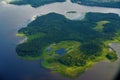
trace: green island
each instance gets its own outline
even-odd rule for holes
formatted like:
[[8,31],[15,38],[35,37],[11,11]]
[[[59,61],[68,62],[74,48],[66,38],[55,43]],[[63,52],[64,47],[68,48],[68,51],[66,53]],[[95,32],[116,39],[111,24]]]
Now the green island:
[[120,8],[120,0],[71,0],[71,2],[83,5],[92,6],[106,7],[116,8]]
[[110,48],[109,43],[112,42],[120,42],[120,19],[119,15],[111,13],[94,13],[90,12],[85,15],[84,19],[80,20],[70,20],[66,18],[62,15],[55,13],[49,13],[49,14],[38,17],[33,21],[27,25],[28,26],[19,30],[17,36],[22,36],[27,37],[27,41],[23,43],[17,45],[16,49],[17,55],[25,59],[33,60],[42,59],[41,63],[43,67],[50,69],[54,73],[59,73],[64,76],[74,78],[85,72],[85,71],[91,67],[96,63],[100,61],[105,60],[112,62],[116,61],[118,57],[117,56],[116,52],[112,49]]
[[36,8],[37,7],[47,4],[58,2],[65,2],[67,0],[12,0],[8,3],[18,5],[29,5],[27,4],[31,5],[31,6]]

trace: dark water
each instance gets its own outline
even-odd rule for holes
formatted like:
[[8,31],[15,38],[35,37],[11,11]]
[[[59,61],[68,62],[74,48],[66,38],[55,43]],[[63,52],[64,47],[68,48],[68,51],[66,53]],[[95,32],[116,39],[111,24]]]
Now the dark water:
[[1,6],[0,9],[0,80],[31,80],[30,78],[34,78],[34,79],[32,79],[32,80],[35,80],[36,77],[37,78],[42,78],[39,80],[47,80],[47,76],[46,79],[44,79],[46,75],[49,76],[50,76],[49,71],[42,68],[41,67],[39,59],[38,61],[31,61],[23,60],[18,57],[16,51],[15,53],[15,48],[17,44],[22,38],[16,37],[15,35],[18,29],[21,28],[21,24],[25,23],[29,18],[30,20],[30,17],[32,17],[34,13],[32,11],[34,10],[25,11],[29,8],[25,7],[23,8],[19,8],[11,6],[7,7],[8,6]]
[[1,5],[0,3],[0,80],[70,80],[67,78],[62,77],[58,74],[50,74],[52,73],[48,70],[43,68],[40,64],[40,60],[34,61],[32,61],[24,60],[18,57],[16,52],[15,49],[17,45],[23,38],[17,37],[16,36],[17,30],[18,30],[24,26],[22,25],[26,25],[25,23],[29,21],[31,18],[31,17],[35,15],[36,13],[33,8],[29,7],[30,6],[25,6],[21,7],[9,5]]
[[49,46],[46,50],[46,52],[48,52],[52,50],[51,46],[50,48]]
[[61,48],[57,50],[54,52],[60,56],[64,55],[66,52],[67,51],[63,48]]
[[[55,12],[67,15],[66,12],[72,10],[79,10],[81,14],[83,12],[88,12],[90,8],[89,7],[74,5],[72,6],[72,4],[72,3],[66,5],[64,3],[60,5],[54,4],[52,7],[52,5],[48,5],[51,7],[43,6],[43,8],[34,9],[29,6],[17,6],[2,4],[0,4],[0,80],[112,80],[112,78],[115,74],[117,69],[118,69],[118,63],[113,63],[101,62],[97,64],[87,71],[82,75],[79,77],[75,79],[71,79],[60,76],[62,75],[56,74],[52,74],[49,70],[42,68],[42,66],[40,64],[40,60],[34,61],[30,61],[24,60],[18,57],[16,51],[15,53],[15,49],[16,45],[24,38],[16,37],[15,35],[20,28],[26,25],[25,23],[29,21],[31,18],[33,16],[39,13],[48,13],[53,10]],[[109,11],[108,12],[113,10],[113,12],[118,13],[120,12],[120,10],[113,9],[109,9],[105,8],[105,11]],[[101,12],[104,12],[103,8],[94,8],[93,11],[100,9]],[[68,15],[68,17],[78,16],[78,14],[74,14],[76,15]],[[71,6],[73,7],[64,7],[65,6]],[[64,13],[64,8],[65,8],[66,11]],[[83,10],[82,12],[82,8],[86,8]],[[80,11],[79,9],[80,7]],[[88,11],[87,9],[88,7]],[[55,5],[55,8],[54,6]],[[47,10],[44,10],[45,9]],[[47,11],[49,12],[46,12]]]

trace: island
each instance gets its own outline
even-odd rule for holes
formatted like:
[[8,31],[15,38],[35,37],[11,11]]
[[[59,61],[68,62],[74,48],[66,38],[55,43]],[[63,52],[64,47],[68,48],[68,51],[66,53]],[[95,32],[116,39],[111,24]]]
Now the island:
[[112,62],[116,61],[118,57],[116,53],[109,45],[110,42],[120,42],[120,16],[116,14],[110,13],[94,13],[90,12],[85,15],[84,19],[80,20],[70,20],[68,19],[64,16],[60,14],[54,13],[49,13],[49,14],[38,17],[33,21],[30,23],[25,27],[18,30],[18,36],[22,36],[27,38],[27,40],[26,41],[22,43],[17,45],[16,50],[17,54],[22,58],[30,60],[33,60],[42,59],[41,63],[43,67],[49,69],[53,72],[55,73],[59,73],[64,76],[74,78],[82,74],[88,69],[98,62],[104,60]]
[[84,5],[90,6],[94,6],[107,7],[116,8],[120,8],[120,0],[71,0],[71,2]]
[[32,6],[32,7],[36,7],[35,8],[43,5],[52,3],[57,2],[65,2],[67,0],[12,0],[8,2],[10,3],[9,4],[22,5],[28,5],[28,4]]
[[77,11],[69,11],[66,13],[77,13]]

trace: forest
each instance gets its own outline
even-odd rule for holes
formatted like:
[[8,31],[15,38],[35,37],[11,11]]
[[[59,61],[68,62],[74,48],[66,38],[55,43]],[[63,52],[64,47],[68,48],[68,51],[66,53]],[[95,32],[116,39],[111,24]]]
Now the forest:
[[118,0],[109,0],[111,1],[105,0],[70,0],[74,3],[76,3],[84,5],[93,6],[107,7],[116,8],[120,8],[120,1]]
[[[99,44],[95,46],[103,45],[102,42],[106,40],[110,40],[117,36],[116,32],[120,30],[120,18],[117,14],[113,14],[109,13],[110,14],[96,13],[87,13],[85,19],[81,21],[74,21],[67,19],[63,16],[55,13],[52,13],[39,17],[35,20],[29,24],[28,25],[28,26],[19,30],[18,33],[23,34],[25,34],[28,38],[28,40],[28,41],[24,43],[17,46],[16,50],[18,54],[18,55],[23,56],[36,56],[42,54],[41,50],[46,46],[54,42],[59,43],[57,42],[68,40],[78,41],[84,44],[94,42],[96,45],[96,43]],[[112,23],[104,24],[104,28],[103,28],[102,32],[101,32],[94,30],[95,25],[96,27],[96,22],[100,21],[104,21],[103,20],[109,21]],[[31,40],[29,39],[32,35],[33,37],[33,39]],[[34,36],[37,34],[38,37],[36,37],[34,38]],[[41,34],[44,34],[42,37]]]
[[66,0],[14,0],[10,2],[10,4],[21,5],[27,5],[25,4],[29,5],[28,4],[32,6],[32,7],[36,7],[35,8],[43,5],[52,3],[57,2],[64,2]]
[[[117,56],[115,52],[109,52],[108,43],[107,45],[105,44],[107,41],[111,41],[115,39],[117,38],[115,37],[120,37],[120,18],[117,14],[107,13],[92,13],[90,12],[86,14],[84,19],[82,20],[70,20],[66,18],[65,17],[65,16],[55,13],[49,13],[49,14],[38,17],[33,21],[26,26],[28,27],[23,28],[18,31],[18,34],[24,34],[24,36],[28,38],[27,41],[21,44],[20,44],[16,47],[16,51],[18,55],[25,58],[26,57],[30,57],[35,58],[39,56],[42,56],[43,60],[43,63],[50,65],[53,63],[55,63],[51,66],[55,66],[56,62],[60,67],[58,68],[57,66],[56,70],[61,69],[61,64],[63,67],[63,65],[67,67],[75,67],[73,66],[79,67],[83,67],[88,65],[88,63],[91,63],[96,62],[103,59],[103,56],[108,59],[112,61],[115,61],[117,58]],[[67,51],[65,55],[60,56],[55,53],[56,50],[60,48],[64,48]],[[53,44],[54,42],[56,46],[53,48],[52,52],[45,52],[45,50],[49,45]],[[95,27],[99,27],[98,24],[98,22],[104,22],[107,21],[107,23],[105,23],[101,26],[103,26],[100,31],[95,29]],[[57,44],[61,44],[59,43],[63,44],[57,47]],[[62,41],[67,41],[63,43]],[[84,68],[83,72],[85,70]],[[72,46],[74,47],[69,47]],[[62,69],[63,70],[66,68]]]

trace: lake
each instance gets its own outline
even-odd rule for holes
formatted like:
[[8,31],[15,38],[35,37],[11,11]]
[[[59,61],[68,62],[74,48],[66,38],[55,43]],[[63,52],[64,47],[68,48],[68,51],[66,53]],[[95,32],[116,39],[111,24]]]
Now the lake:
[[[47,14],[51,12],[55,12],[66,16],[67,18],[75,20],[82,19],[84,18],[85,13],[90,12],[112,13],[115,13],[120,15],[120,9],[114,8],[93,7],[85,6],[72,3],[68,0],[66,2],[60,3],[55,3],[42,6],[37,8],[33,8],[29,5],[25,6],[18,6],[2,3],[4,2],[0,2],[0,44],[0,80],[73,80],[73,79],[66,78],[58,74],[53,74],[49,71],[51,70],[44,69],[40,64],[41,60],[33,61],[24,60],[17,56],[17,54],[15,50],[17,44],[23,40],[25,38],[16,37],[17,30],[18,30],[23,27],[25,27],[29,22],[33,21],[35,16],[39,15],[39,16]],[[106,61],[102,61],[98,63],[97,63],[91,68],[79,77],[75,79],[74,80],[112,80],[113,78],[116,74],[118,70],[120,61],[119,58],[116,62],[112,63]],[[70,11],[75,11],[77,12],[73,14],[71,13],[66,13]],[[120,52],[116,52],[119,54],[120,54]],[[2,0],[0,0],[0,1],[4,1]]]

